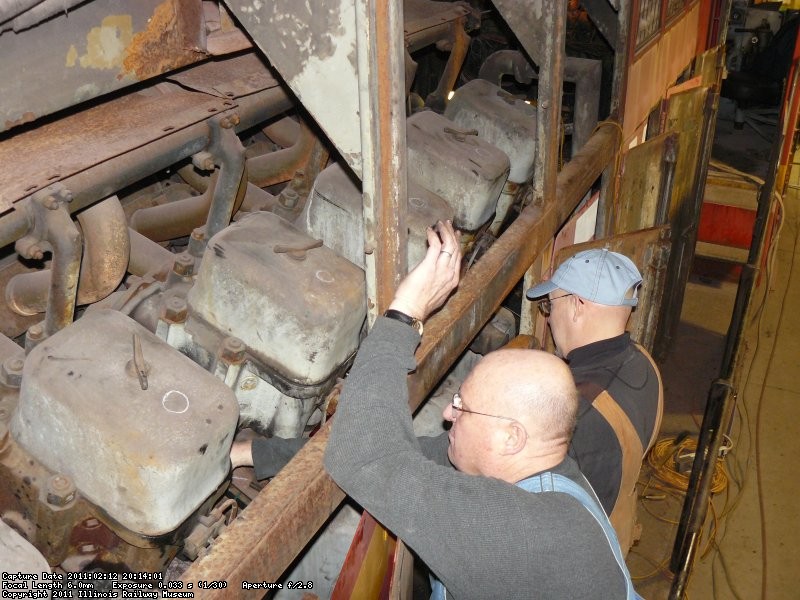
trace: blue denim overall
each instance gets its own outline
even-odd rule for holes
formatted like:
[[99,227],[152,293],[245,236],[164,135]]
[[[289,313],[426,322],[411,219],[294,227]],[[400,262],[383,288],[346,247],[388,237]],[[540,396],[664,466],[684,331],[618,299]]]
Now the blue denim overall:
[[[602,527],[619,566],[625,577],[627,592],[627,600],[643,600],[635,591],[614,530],[600,505],[599,501],[578,484],[568,478],[558,474],[547,472],[519,481],[516,485],[529,492],[536,493],[553,491],[566,493],[574,497],[582,503]],[[431,600],[446,600],[447,596],[446,589],[442,582],[434,577],[431,577],[432,591]]]

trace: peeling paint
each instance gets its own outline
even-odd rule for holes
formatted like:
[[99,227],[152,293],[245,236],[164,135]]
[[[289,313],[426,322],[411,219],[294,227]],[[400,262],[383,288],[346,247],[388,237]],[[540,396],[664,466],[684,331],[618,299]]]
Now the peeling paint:
[[78,57],[78,53],[77,49],[74,45],[70,45],[70,47],[67,53],[66,58],[65,66],[68,68],[75,67]]
[[110,15],[102,19],[101,26],[92,28],[87,35],[86,53],[78,57],[81,68],[104,69],[112,69],[119,68],[122,64],[125,48],[130,44],[132,37],[132,19],[130,15]]

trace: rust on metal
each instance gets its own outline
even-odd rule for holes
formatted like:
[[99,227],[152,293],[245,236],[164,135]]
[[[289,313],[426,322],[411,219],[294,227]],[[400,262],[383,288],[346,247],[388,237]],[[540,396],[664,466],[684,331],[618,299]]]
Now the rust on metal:
[[192,63],[206,57],[199,43],[202,32],[201,4],[188,0],[166,0],[162,4],[158,5],[148,23],[147,29],[135,34],[126,48],[119,78],[133,74],[137,80],[142,80]]
[[373,156],[374,177],[377,206],[373,207],[374,225],[374,241],[377,249],[375,265],[376,289],[375,299],[378,313],[387,309],[397,287],[406,270],[407,220],[407,174],[405,120],[398,112],[402,113],[404,88],[399,75],[404,65],[401,36],[399,32],[403,14],[400,6],[391,7],[385,2],[370,3],[375,12],[374,18],[370,19],[375,28],[376,65],[369,71],[369,76],[377,88],[373,115],[377,120],[377,128],[373,129],[373,150],[378,149],[377,156]]
[[342,500],[345,495],[327,475],[322,467],[322,459],[330,428],[330,421],[294,456],[290,466],[281,471],[216,540],[209,553],[195,562],[180,578],[185,582],[218,580],[227,582],[226,589],[204,590],[195,596],[202,598],[262,598],[264,590],[242,590],[242,581],[278,581],[281,575]]
[[[618,140],[617,132],[608,127],[599,129],[559,174],[557,190],[559,202],[548,202],[545,211],[531,204],[467,274],[455,294],[442,309],[426,323],[425,335],[417,352],[418,369],[409,378],[410,407],[417,407],[502,301],[573,210],[616,152]],[[260,598],[264,591],[240,589],[242,580],[278,581],[284,571],[343,499],[344,494],[326,474],[321,463],[331,426],[329,421],[272,481],[218,539],[209,553],[190,567],[181,578],[184,582],[203,580],[223,580],[229,583],[225,590],[205,590],[201,598]]]
[[161,95],[130,94],[56,121],[19,134],[0,143],[0,163],[5,166],[0,174],[0,213],[12,207],[13,203],[42,188],[124,153],[203,120],[214,114],[234,106],[235,102],[181,89],[176,87],[174,92]]

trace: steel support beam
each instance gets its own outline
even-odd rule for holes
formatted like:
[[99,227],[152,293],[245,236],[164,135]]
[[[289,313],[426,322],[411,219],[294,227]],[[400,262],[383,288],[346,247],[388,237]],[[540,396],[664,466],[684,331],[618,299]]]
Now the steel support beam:
[[[426,323],[425,335],[417,352],[418,369],[409,377],[410,407],[417,407],[497,308],[528,267],[576,207],[617,151],[618,132],[610,126],[598,130],[559,174],[556,189],[558,201],[547,202],[544,208],[530,205],[465,276],[457,291],[447,304]],[[286,569],[341,501],[344,495],[323,470],[322,460],[329,433],[327,423],[219,537],[208,554],[196,561],[180,578],[185,582],[226,581],[226,589],[203,590],[200,598],[261,598],[263,590],[242,591],[242,581],[278,581]]]
[[618,32],[619,30],[618,15],[615,9],[609,4],[608,0],[582,0],[582,4],[588,13],[590,18],[611,48],[616,52],[619,42]]
[[515,35],[523,48],[539,68],[537,107],[537,144],[533,180],[535,201],[544,198],[555,201],[556,174],[558,167],[562,91],[564,64],[564,39],[566,24],[566,3],[543,0],[533,0],[521,3],[516,0],[494,0],[495,6]]
[[405,50],[403,32],[403,3],[377,0],[359,0],[356,4],[356,35],[358,62],[359,111],[361,134],[362,184],[368,319],[370,326],[388,306],[406,269],[407,226],[407,168],[405,101]]

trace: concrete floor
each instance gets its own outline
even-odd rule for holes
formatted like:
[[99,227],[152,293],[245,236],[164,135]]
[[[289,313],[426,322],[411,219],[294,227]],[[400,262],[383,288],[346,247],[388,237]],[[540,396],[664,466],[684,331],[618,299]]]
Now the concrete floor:
[[[800,539],[800,517],[794,503],[800,495],[800,478],[794,475],[792,460],[800,454],[800,438],[796,424],[800,415],[800,315],[792,308],[800,303],[800,260],[795,263],[800,235],[800,196],[795,175],[783,200],[786,211],[771,263],[761,275],[750,306],[735,378],[738,395],[730,436],[733,446],[725,460],[728,474],[726,490],[716,494],[685,595],[689,600],[706,599],[776,600],[799,598],[800,571],[792,547],[795,540]],[[696,437],[711,382],[719,376],[720,359],[736,292],[736,283],[694,278],[687,286],[680,329],[673,348],[661,366],[665,387],[665,415],[660,438],[673,437],[685,431]],[[672,577],[668,565],[682,504],[682,494],[650,488],[644,493],[651,499],[640,499],[640,519],[644,527],[642,539],[629,556],[628,563],[639,593],[651,600],[668,598]],[[754,139],[752,131],[737,132],[724,120],[718,123],[717,139],[725,144],[724,160],[743,170],[759,171],[764,165],[753,163],[753,148],[760,148],[762,160],[765,141]],[[641,481],[646,484],[652,472],[645,468]],[[749,154],[751,163],[742,158],[742,153]]]

